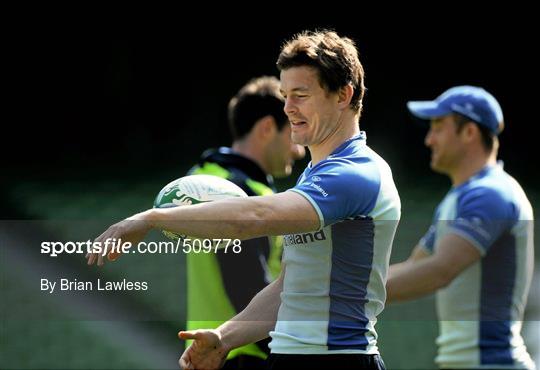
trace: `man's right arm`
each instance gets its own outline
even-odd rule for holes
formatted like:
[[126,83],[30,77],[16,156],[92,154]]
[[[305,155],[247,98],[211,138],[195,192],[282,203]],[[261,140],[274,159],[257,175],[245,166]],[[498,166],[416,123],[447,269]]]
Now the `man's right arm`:
[[[232,198],[186,206],[156,209],[152,209],[139,213],[111,226],[95,239],[94,243],[105,245],[107,240],[129,242],[134,245],[140,242],[152,228],[171,231],[192,237],[238,239],[242,240],[271,235],[281,235],[315,231],[321,227],[321,218],[312,203],[304,196],[292,191],[265,196],[257,196],[245,198]],[[96,262],[100,266],[104,264],[103,253],[88,253],[88,266]],[[109,256],[113,261],[117,256]]]
[[390,266],[386,285],[387,295],[387,302],[404,301],[421,297],[446,286],[465,269],[482,257],[479,250],[468,240],[457,234],[450,233],[442,238],[438,243],[434,253],[430,254],[420,246],[416,247],[410,257],[404,262]]
[[217,369],[222,366],[230,350],[264,339],[275,326],[278,310],[281,302],[280,295],[283,289],[284,267],[279,277],[256,295],[245,309],[234,317],[214,330],[199,330],[180,332],[178,336],[182,339],[191,339],[195,340],[184,352],[178,362],[183,369]]

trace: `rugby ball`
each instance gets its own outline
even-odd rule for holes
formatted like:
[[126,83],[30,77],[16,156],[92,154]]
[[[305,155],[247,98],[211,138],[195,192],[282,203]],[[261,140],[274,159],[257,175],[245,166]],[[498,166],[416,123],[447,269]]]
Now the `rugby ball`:
[[[230,198],[239,197],[247,197],[248,195],[238,186],[230,181],[220,177],[211,175],[199,174],[185,176],[175,180],[164,186],[157,196],[154,202],[154,208],[167,208],[179,206],[190,205]],[[184,239],[188,236],[165,230],[163,230],[163,234],[169,238],[176,240],[179,238]]]

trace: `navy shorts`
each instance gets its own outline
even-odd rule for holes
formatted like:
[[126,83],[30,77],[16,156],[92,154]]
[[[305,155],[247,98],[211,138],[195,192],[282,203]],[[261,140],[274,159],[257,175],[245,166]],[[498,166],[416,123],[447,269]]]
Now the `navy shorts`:
[[380,355],[349,354],[316,355],[278,354],[270,354],[267,360],[267,370],[284,370],[297,369],[346,370],[358,370],[362,369],[373,370],[386,370],[384,363]]

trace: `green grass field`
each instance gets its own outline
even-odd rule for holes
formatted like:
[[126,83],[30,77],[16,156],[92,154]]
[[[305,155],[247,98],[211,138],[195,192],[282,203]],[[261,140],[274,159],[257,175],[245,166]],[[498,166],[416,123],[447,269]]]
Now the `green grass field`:
[[[64,256],[53,263],[59,270],[94,278],[148,280],[152,285],[151,289],[143,294],[126,294],[120,301],[101,299],[94,304],[83,301],[74,306],[45,294],[36,294],[36,282],[29,271],[30,265],[13,263],[2,248],[0,291],[1,332],[0,337],[0,369],[75,369],[92,368],[99,369],[174,368],[183,345],[175,337],[185,318],[185,261],[183,255],[127,255],[102,269],[88,268],[82,256]],[[55,237],[76,240],[95,238],[104,225],[150,207],[161,186],[171,180],[170,174],[155,175],[152,181],[129,181],[129,187],[119,181],[91,185],[83,181],[46,184],[27,182],[12,188],[11,196],[22,217],[39,220],[57,220],[47,223],[48,232]],[[434,369],[435,343],[437,327],[432,296],[418,301],[387,307],[379,319],[378,328],[382,355],[389,369]],[[430,185],[398,184],[403,204],[403,216],[394,245],[392,263],[403,260],[429,225],[433,209],[448,189],[441,181]],[[540,206],[540,196],[536,193],[528,191],[533,205]],[[527,311],[527,318],[539,318],[538,306]],[[161,240],[162,236],[155,232],[150,238]],[[104,320],[99,320],[101,309],[104,313]],[[49,263],[43,257],[37,263]],[[2,239],[3,249],[8,241]],[[23,246],[25,235],[20,234]],[[130,316],[135,311],[138,317]],[[123,311],[127,316],[121,317]]]

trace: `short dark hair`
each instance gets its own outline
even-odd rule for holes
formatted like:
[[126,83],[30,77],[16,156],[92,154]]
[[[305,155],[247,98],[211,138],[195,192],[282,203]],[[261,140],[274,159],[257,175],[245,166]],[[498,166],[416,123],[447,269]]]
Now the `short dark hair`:
[[293,67],[304,66],[310,66],[317,69],[320,85],[328,91],[335,92],[350,83],[353,87],[354,93],[350,104],[352,109],[361,112],[363,99],[365,91],[364,80],[364,70],[358,56],[358,51],[353,40],[346,37],[340,37],[336,32],[329,30],[321,30],[319,31],[304,31],[296,35],[289,41],[284,44],[276,64],[280,71]]
[[481,125],[469,118],[465,116],[458,113],[453,113],[453,115],[457,133],[460,133],[465,125],[469,122],[474,123],[478,128],[481,134],[482,143],[487,152],[491,152],[493,150],[495,142],[495,135],[487,126]]
[[234,140],[242,139],[249,133],[257,121],[262,118],[269,115],[275,119],[278,130],[282,129],[284,125],[288,123],[288,119],[284,111],[284,99],[280,92],[280,85],[279,81],[276,77],[268,76],[262,76],[251,80],[239,90],[237,94],[231,99],[228,105],[228,119],[230,130]]

